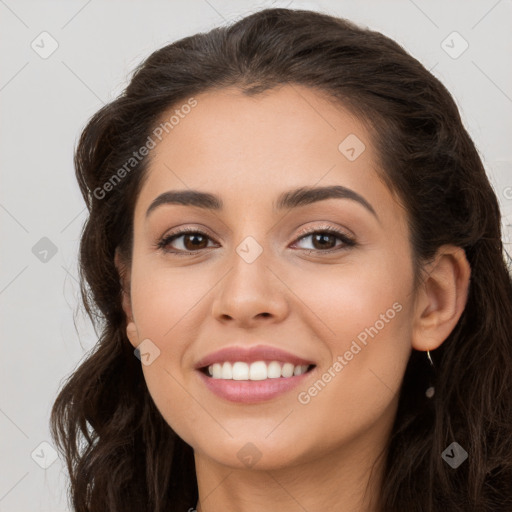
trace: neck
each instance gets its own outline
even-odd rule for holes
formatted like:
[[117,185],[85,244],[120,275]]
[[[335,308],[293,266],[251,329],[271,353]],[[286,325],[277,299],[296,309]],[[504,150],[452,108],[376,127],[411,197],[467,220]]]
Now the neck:
[[379,498],[385,459],[385,447],[391,429],[386,429],[380,436],[368,431],[345,445],[307,460],[292,467],[257,469],[257,463],[252,469],[241,469],[224,466],[205,456],[196,453],[195,458],[199,495],[197,512],[261,512],[261,510],[278,510],[282,512],[288,512],[300,510],[317,511],[322,510],[335,510],[343,512],[380,512]]

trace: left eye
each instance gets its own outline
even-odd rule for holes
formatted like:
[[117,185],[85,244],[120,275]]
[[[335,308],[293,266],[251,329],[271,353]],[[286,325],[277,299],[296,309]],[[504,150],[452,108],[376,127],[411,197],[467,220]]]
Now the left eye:
[[[157,244],[157,247],[166,253],[170,253],[178,255],[189,255],[199,251],[199,250],[208,248],[208,241],[212,239],[206,233],[195,230],[183,230],[162,238]],[[311,249],[304,249],[310,252],[331,252],[348,248],[357,245],[355,241],[343,232],[330,228],[302,233],[295,243],[308,238],[312,237],[313,244],[318,246]],[[183,238],[181,242],[182,248],[169,249],[172,243]],[[336,249],[336,239],[342,242]],[[334,240],[334,247],[328,247],[330,246]]]
[[[343,249],[355,245],[355,241],[344,233],[330,228],[331,229],[318,230],[303,234],[298,240],[298,241],[312,237],[312,241],[313,247],[316,243],[319,248],[315,247],[312,249],[306,249],[311,251],[330,252]],[[336,250],[336,239],[342,242]],[[328,247],[333,240],[335,245],[332,247]]]

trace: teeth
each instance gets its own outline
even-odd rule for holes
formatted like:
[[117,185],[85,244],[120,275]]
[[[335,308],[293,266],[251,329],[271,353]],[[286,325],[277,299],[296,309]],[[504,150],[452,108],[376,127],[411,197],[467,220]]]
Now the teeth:
[[294,365],[290,363],[285,363],[282,368],[282,377],[289,377],[293,376],[294,370]]
[[237,380],[248,380],[255,381],[278,378],[282,377],[287,378],[304,374],[308,370],[308,365],[299,365],[295,366],[291,363],[281,363],[277,361],[272,361],[268,364],[263,361],[257,361],[249,364],[245,362],[233,362],[215,363],[208,367],[208,374],[214,379]]
[[213,378],[222,378],[222,365],[218,364],[220,363],[214,363],[212,367],[212,374]]
[[232,373],[232,379],[235,380],[248,380],[249,378],[249,367],[247,363],[243,362],[236,362],[233,364]]
[[277,361],[273,361],[268,365],[267,370],[267,378],[280,378],[281,376],[281,366]]
[[262,361],[254,362],[249,366],[249,380],[263,380],[267,379],[267,367],[266,363]]
[[221,377],[224,379],[232,379],[233,377],[232,371],[232,367],[231,363],[227,362],[223,362],[225,363],[222,366],[222,372]]

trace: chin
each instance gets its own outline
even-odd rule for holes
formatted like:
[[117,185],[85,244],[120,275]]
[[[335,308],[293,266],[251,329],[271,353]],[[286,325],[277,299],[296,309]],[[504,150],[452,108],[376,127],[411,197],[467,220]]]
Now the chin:
[[266,424],[264,429],[254,429],[253,435],[247,432],[247,428],[238,435],[231,429],[232,438],[227,435],[203,438],[208,429],[205,429],[190,443],[197,456],[205,457],[212,460],[221,465],[235,469],[252,470],[275,470],[298,465],[306,461],[309,453],[308,447],[304,441],[304,433],[292,433],[288,430],[283,429],[279,434],[275,432],[270,434]]

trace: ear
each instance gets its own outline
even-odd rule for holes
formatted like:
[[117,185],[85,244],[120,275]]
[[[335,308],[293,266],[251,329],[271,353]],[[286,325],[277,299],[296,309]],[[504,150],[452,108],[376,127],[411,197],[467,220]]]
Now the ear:
[[412,342],[413,348],[420,351],[434,350],[440,346],[452,332],[464,310],[467,300],[469,288],[471,269],[463,249],[452,245],[446,245],[439,248],[434,259],[426,268],[426,278],[419,287],[416,293]]
[[116,247],[114,262],[120,277],[122,292],[122,306],[126,316],[126,334],[131,344],[135,347],[139,345],[137,328],[134,320],[131,302],[131,293],[130,289],[131,283],[131,269],[129,265],[127,265],[120,253],[119,249]]

